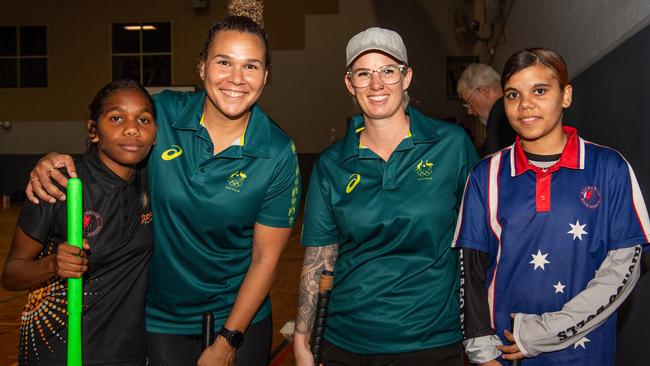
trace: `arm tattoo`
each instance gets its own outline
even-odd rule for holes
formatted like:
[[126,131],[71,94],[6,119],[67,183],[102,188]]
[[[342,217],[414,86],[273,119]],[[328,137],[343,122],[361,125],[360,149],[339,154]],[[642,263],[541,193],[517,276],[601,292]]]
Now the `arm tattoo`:
[[321,247],[307,247],[305,251],[303,266],[300,281],[298,314],[295,327],[295,331],[305,334],[310,334],[313,326],[318,295],[318,283],[321,272],[326,269],[332,271],[338,256],[338,243]]

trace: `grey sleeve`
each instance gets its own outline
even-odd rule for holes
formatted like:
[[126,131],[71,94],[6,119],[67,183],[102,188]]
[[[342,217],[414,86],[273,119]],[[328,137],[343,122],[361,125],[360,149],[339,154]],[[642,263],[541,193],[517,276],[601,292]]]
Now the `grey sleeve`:
[[611,250],[597,271],[595,277],[588,283],[586,288],[565,304],[561,310],[540,315],[517,313],[514,322],[514,338],[521,352],[527,357],[533,357],[542,353],[560,350],[574,344],[605,321],[622,303],[632,291],[640,275],[641,245],[633,247]]
[[474,338],[466,339],[462,342],[470,362],[478,364],[487,362],[498,358],[503,353],[496,348],[496,347],[504,344],[496,335],[488,335]]

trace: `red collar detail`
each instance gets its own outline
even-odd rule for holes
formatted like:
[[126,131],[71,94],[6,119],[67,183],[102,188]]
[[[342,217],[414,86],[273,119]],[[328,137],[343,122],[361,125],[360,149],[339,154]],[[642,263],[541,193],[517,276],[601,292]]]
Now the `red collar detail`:
[[559,161],[545,171],[531,164],[525,154],[520,144],[520,139],[518,135],[516,138],[514,156],[514,161],[515,175],[520,175],[529,170],[533,170],[537,174],[545,175],[555,172],[561,167],[573,169],[580,169],[580,142],[576,129],[569,126],[562,126],[563,132],[568,136],[568,140],[561,154]]

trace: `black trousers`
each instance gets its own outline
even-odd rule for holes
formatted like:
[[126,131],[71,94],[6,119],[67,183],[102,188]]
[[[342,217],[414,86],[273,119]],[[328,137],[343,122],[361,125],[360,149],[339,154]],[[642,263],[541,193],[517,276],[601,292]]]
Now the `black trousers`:
[[463,349],[460,343],[420,351],[389,354],[382,354],[364,355],[351,352],[336,346],[325,340],[324,342],[322,359],[325,366],[340,366],[344,365],[357,366],[463,366],[464,362]]
[[[201,335],[176,335],[153,333],[147,333],[147,350],[150,366],[196,366],[198,359],[201,354]],[[235,366],[262,366],[268,364],[272,338],[272,318],[270,314],[268,317],[254,324],[251,324],[244,333],[244,344],[236,351],[235,362]]]

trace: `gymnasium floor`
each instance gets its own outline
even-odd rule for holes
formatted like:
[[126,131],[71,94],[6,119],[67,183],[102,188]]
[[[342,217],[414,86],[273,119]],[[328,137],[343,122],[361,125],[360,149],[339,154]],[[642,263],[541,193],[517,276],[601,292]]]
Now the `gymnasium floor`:
[[[298,281],[302,259],[302,249],[299,244],[300,222],[299,220],[280,262],[280,269],[271,292],[273,308],[273,321],[274,333],[272,349],[280,351],[278,355],[270,365],[275,366],[286,366],[295,364],[290,347],[280,348],[284,339],[278,331],[286,322],[295,318],[297,303]],[[17,366],[18,333],[21,310],[26,300],[27,292],[9,292],[0,287],[0,366],[6,365]],[[9,249],[14,228],[20,208],[20,204],[11,204],[11,207],[0,207],[0,271],[3,267],[5,259]]]

